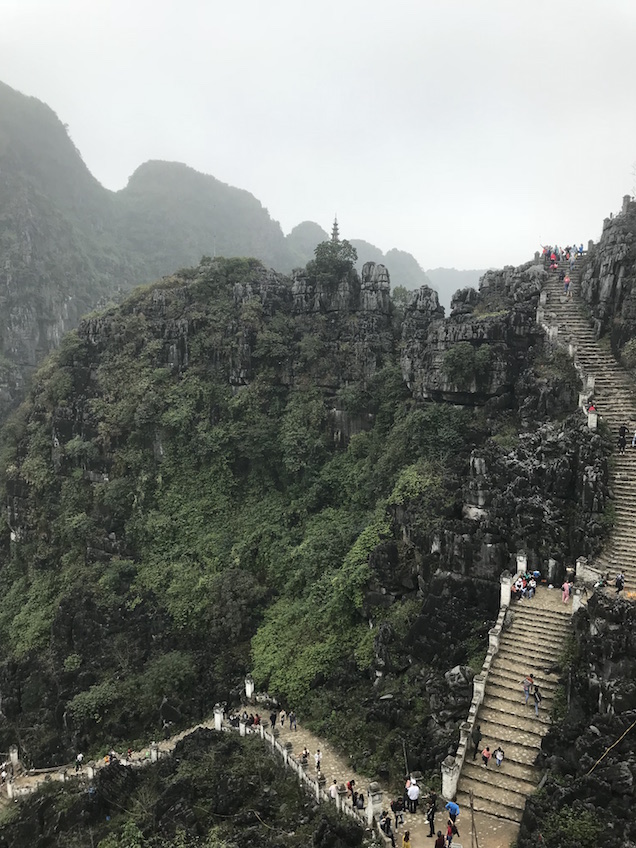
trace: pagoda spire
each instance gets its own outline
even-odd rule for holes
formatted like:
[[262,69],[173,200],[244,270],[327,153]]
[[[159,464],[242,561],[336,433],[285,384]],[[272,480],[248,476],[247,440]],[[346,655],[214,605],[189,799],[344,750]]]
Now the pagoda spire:
[[339,230],[337,218],[337,214],[334,219],[332,230],[331,241],[335,243],[339,243]]

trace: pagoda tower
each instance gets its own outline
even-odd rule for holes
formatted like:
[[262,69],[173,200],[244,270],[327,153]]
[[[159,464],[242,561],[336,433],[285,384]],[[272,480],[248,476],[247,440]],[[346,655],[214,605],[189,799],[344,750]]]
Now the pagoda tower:
[[339,228],[338,226],[337,215],[334,219],[332,230],[331,240],[334,244],[339,242]]

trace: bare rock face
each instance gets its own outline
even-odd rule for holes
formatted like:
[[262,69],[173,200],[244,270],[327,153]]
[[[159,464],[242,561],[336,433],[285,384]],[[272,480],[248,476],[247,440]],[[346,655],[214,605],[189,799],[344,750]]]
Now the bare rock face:
[[581,295],[591,309],[597,334],[609,332],[613,348],[618,351],[625,342],[636,335],[636,202],[624,203],[623,211],[615,217],[605,219],[601,239],[588,254],[581,284]]
[[482,279],[479,292],[470,288],[458,290],[452,298],[450,318],[444,320],[436,299],[430,289],[424,286],[408,305],[402,327],[402,345],[401,366],[404,379],[414,396],[419,399],[444,400],[467,405],[483,404],[491,398],[500,397],[509,405],[515,382],[527,364],[529,352],[543,335],[533,319],[541,285],[540,271],[529,265],[517,269],[507,268],[497,272],[488,272]]

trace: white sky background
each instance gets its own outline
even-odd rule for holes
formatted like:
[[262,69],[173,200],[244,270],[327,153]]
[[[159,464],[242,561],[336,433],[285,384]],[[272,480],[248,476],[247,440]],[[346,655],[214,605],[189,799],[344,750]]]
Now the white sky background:
[[110,189],[121,188],[138,165],[149,159],[177,160],[255,194],[287,231],[307,218],[328,229],[337,210],[343,237],[367,239],[385,250],[396,247],[412,252],[423,266],[488,267],[527,261],[541,242],[585,241],[599,236],[603,218],[619,209],[623,194],[634,192],[636,152],[636,0],[178,0],[0,0],[0,80],[49,104],[66,124],[91,171]]

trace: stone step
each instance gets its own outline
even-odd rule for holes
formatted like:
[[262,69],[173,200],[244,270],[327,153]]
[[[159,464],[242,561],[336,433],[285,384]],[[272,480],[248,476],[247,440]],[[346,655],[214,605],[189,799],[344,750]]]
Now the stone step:
[[[494,802],[474,795],[473,804],[474,811],[487,814],[497,818],[507,819],[515,822],[520,823],[524,811],[506,805],[505,802]],[[458,829],[461,835],[462,816],[464,817],[464,821],[468,821],[470,814],[470,805],[468,792],[463,792],[461,786],[461,779],[460,781],[457,794],[457,803],[463,811],[458,820]]]
[[496,786],[490,785],[485,781],[480,781],[462,775],[460,782],[462,792],[467,794],[472,790],[475,797],[504,804],[509,807],[523,811],[526,801],[526,795],[521,792],[510,790],[503,790]]
[[541,668],[550,668],[553,673],[558,673],[558,669],[552,670],[551,666],[555,665],[558,659],[558,654],[553,650],[551,651],[540,646],[540,643],[534,644],[526,642],[515,642],[500,645],[497,655],[502,658],[506,658],[518,663],[521,660],[524,664],[529,665],[537,666]]
[[524,799],[536,790],[537,780],[526,780],[506,773],[505,768],[507,764],[505,759],[499,768],[492,757],[488,766],[484,765],[479,754],[477,760],[466,762],[462,776],[476,782],[485,784],[489,786],[522,795]]
[[[481,730],[483,737],[483,745],[488,744],[487,739],[492,741],[491,750],[499,743],[506,750],[506,743],[520,749],[524,747],[531,753],[531,757],[524,759],[509,753],[510,759],[530,765],[533,764],[541,744],[541,740],[547,731],[547,727],[540,725],[533,729],[524,731],[501,724],[499,719],[496,723],[486,719],[480,719]],[[529,702],[527,706],[521,704],[520,708],[526,711],[528,715],[534,715],[534,707]],[[542,711],[540,706],[540,716]]]
[[[541,772],[537,767],[513,762],[508,759],[506,747],[502,746],[505,754],[504,762],[498,769],[510,777],[519,779],[536,785],[540,778]],[[480,750],[475,760],[472,759],[472,753],[466,758],[466,763],[473,763],[480,764]],[[484,746],[480,746],[481,751]]]
[[[571,615],[565,607],[559,607],[559,612],[555,612],[551,615],[546,615],[542,610],[533,608],[533,600],[528,601],[523,600],[515,603],[512,607],[512,628],[519,625],[540,627],[553,631],[559,636],[570,629]],[[559,600],[560,588],[546,590],[553,595],[555,605]]]
[[542,649],[550,651],[550,656],[554,659],[558,658],[561,653],[569,631],[560,635],[546,629],[538,629],[530,625],[517,628],[510,633],[510,637],[521,650],[538,644]]
[[506,722],[508,726],[524,731],[531,731],[536,725],[545,725],[547,730],[550,725],[549,716],[540,712],[538,719],[533,712],[532,716],[515,714],[514,710],[521,706],[525,708],[523,697],[505,698],[506,693],[500,692],[498,697],[487,693],[479,710],[478,721],[485,720],[493,722]]
[[557,682],[556,674],[551,676],[540,667],[533,666],[531,665],[527,666],[523,658],[517,658],[512,661],[509,657],[498,654],[494,658],[491,668],[504,676],[508,675],[519,678],[520,686],[524,673],[523,669],[527,667],[531,669],[537,684],[540,688],[546,683],[549,687],[554,688]]
[[[496,686],[505,686],[518,692],[520,697],[523,697],[523,686],[524,672],[519,670],[521,665],[518,661],[513,671],[496,664],[497,658],[496,656],[488,676],[488,680],[485,695],[487,695],[491,685]],[[560,684],[556,679],[548,679],[540,670],[529,666],[531,670],[527,673],[532,673],[536,682],[542,693],[547,697],[553,697]]]

